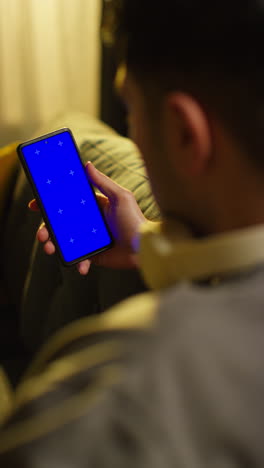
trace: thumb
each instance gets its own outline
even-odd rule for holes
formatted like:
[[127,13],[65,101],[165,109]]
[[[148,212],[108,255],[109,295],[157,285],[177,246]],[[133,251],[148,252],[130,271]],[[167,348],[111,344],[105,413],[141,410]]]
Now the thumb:
[[116,200],[124,189],[119,185],[108,177],[95,168],[91,162],[88,162],[85,167],[86,167],[86,173],[91,183],[97,188],[111,201]]

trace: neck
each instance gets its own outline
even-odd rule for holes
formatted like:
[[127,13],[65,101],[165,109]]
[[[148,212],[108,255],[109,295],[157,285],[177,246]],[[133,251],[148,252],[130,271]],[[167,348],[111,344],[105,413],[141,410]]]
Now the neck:
[[195,236],[203,236],[237,230],[257,225],[264,224],[264,193],[263,186],[258,189],[257,184],[251,187],[244,187],[241,191],[234,185],[229,192],[227,188],[222,192],[221,196],[217,197],[211,205],[211,208],[206,212],[200,209],[200,216],[191,223],[191,229]]

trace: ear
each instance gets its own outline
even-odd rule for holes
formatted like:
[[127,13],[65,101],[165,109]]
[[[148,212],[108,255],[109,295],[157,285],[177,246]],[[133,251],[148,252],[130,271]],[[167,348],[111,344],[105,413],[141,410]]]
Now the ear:
[[209,123],[205,112],[197,101],[187,94],[174,92],[166,96],[165,101],[165,108],[164,131],[166,135],[166,140],[168,155],[175,160],[171,163],[177,164],[177,170],[181,169],[186,176],[193,176],[201,174],[205,171],[212,156],[212,141]]

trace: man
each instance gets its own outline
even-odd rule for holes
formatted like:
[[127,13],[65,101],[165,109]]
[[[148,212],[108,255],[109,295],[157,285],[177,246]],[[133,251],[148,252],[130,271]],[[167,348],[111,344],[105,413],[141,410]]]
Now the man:
[[[0,460],[3,466],[22,467],[83,467],[87,466],[116,467],[213,466],[218,467],[263,466],[264,317],[263,312],[264,250],[263,117],[263,75],[262,40],[264,21],[264,5],[262,1],[198,1],[165,0],[162,4],[147,0],[119,0],[113,8],[115,42],[120,62],[125,64],[120,92],[128,107],[131,135],[141,150],[164,221],[158,226],[147,225],[132,196],[88,164],[87,174],[104,195],[100,199],[116,241],[115,249],[97,258],[98,262],[110,266],[140,266],[148,283],[155,291],[128,301],[97,321],[76,323],[54,339],[37,358],[28,377],[18,392],[14,411],[3,428],[0,439]],[[47,253],[55,253],[45,226],[37,234]],[[90,262],[86,261],[78,266],[82,274],[88,273]],[[139,252],[137,245],[137,233],[142,230]]]

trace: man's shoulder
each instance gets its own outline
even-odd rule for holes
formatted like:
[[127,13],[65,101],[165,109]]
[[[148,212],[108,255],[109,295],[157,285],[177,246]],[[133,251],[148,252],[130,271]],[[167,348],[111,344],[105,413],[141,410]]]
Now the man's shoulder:
[[210,381],[210,376],[216,376],[223,386],[230,383],[228,376],[234,375],[234,370],[239,371],[241,379],[241,390],[246,389],[255,378],[258,382],[262,377],[262,373],[257,372],[262,366],[262,358],[264,351],[264,297],[263,293],[264,277],[264,271],[260,269],[251,274],[241,276],[222,283],[215,287],[187,284],[169,289],[160,297],[158,312],[157,340],[156,345],[163,360],[169,362],[174,366],[176,361],[180,368],[184,368],[196,389],[203,386]]
[[248,316],[249,311],[253,314],[258,312],[263,309],[264,301],[263,291],[264,279],[264,268],[257,268],[253,271],[222,279],[217,277],[211,281],[207,281],[194,283],[184,283],[176,285],[164,291],[159,300],[159,314],[164,317],[167,314],[171,315],[171,319],[180,320],[180,317],[184,317],[185,321],[195,321],[199,316],[199,323],[203,320],[209,321],[214,320],[229,321],[233,318],[240,320],[243,315]]

